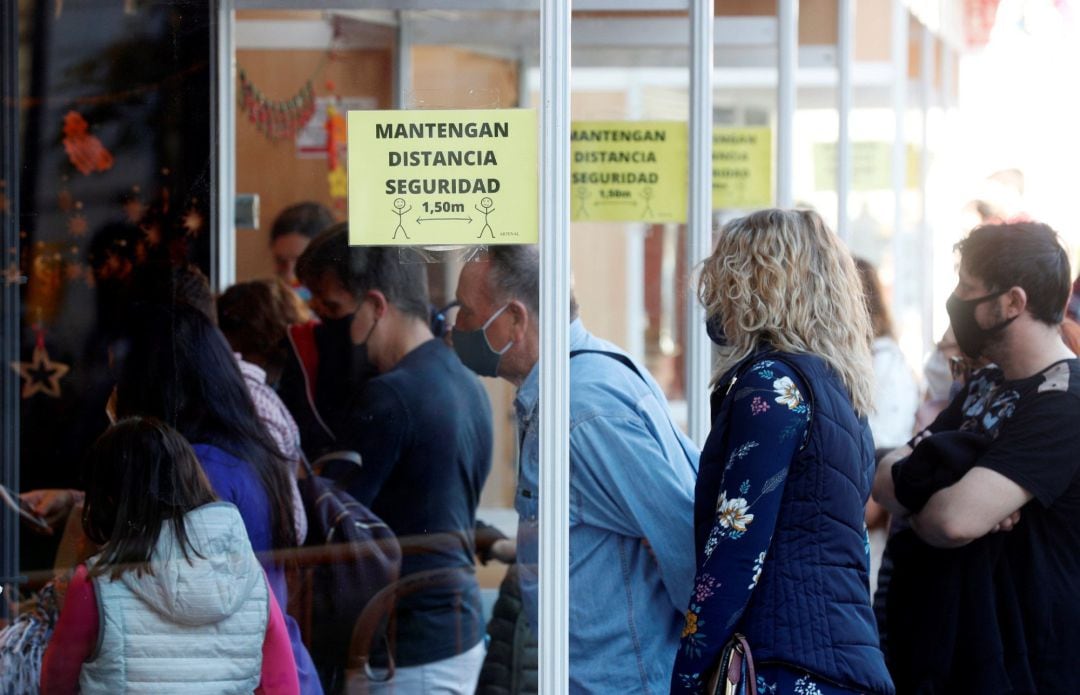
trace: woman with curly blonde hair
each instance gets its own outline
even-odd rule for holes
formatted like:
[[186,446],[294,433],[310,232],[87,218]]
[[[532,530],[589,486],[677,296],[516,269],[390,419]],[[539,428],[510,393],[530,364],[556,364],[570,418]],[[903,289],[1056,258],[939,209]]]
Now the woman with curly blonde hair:
[[865,418],[872,409],[872,330],[858,275],[848,250],[813,211],[763,210],[725,224],[700,276],[699,297],[706,309],[709,336],[720,346],[720,367],[712,385],[713,426],[702,453],[695,499],[695,528],[698,570],[672,678],[672,693],[704,693],[726,644],[737,634],[744,635],[758,667],[752,679],[759,693],[822,695],[857,692],[889,695],[895,691],[879,647],[868,587],[868,543],[862,515],[874,472],[874,446]]

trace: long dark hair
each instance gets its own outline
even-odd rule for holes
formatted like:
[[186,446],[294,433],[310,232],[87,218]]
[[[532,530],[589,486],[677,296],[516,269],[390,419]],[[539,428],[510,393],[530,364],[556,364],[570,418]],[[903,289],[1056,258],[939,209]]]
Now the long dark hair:
[[133,569],[139,574],[152,572],[150,561],[163,525],[170,521],[184,557],[189,560],[196,551],[189,541],[184,517],[190,511],[217,499],[189,444],[178,432],[154,418],[131,417],[122,420],[102,434],[89,451],[86,464],[87,486],[82,518],[83,529],[90,539],[103,547],[97,562],[88,570],[91,577],[109,573],[116,579],[124,572]]
[[214,445],[244,461],[255,470],[269,499],[272,516],[272,536],[275,549],[291,547],[296,544],[288,466],[259,418],[234,356],[221,332],[198,310],[185,305],[142,307],[131,318],[127,338],[114,346],[114,360],[119,365],[116,406],[117,416],[140,415],[156,417],[173,426],[190,442]]

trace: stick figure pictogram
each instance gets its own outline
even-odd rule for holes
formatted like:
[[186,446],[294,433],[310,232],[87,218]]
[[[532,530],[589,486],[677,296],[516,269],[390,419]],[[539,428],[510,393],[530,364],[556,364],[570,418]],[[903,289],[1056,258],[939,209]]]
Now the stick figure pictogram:
[[491,198],[485,196],[480,202],[480,206],[473,206],[476,210],[484,215],[484,225],[479,236],[476,238],[482,238],[485,232],[489,233],[490,237],[494,239],[494,234],[492,228],[489,223],[488,216],[494,209],[493,202]]
[[393,201],[393,205],[395,209],[393,212],[398,215],[398,222],[394,232],[393,239],[397,240],[398,232],[403,233],[406,239],[410,239],[403,225],[403,215],[411,211],[413,207],[409,206],[406,210],[406,203],[402,198],[398,198]]

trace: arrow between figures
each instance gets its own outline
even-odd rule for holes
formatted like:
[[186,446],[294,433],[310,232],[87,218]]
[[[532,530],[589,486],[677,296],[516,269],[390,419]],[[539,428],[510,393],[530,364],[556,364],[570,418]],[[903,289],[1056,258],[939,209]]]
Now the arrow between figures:
[[418,217],[416,220],[418,224],[427,221],[465,221],[469,223],[473,222],[473,218],[469,217],[463,218],[454,218],[436,217],[432,217],[426,218]]

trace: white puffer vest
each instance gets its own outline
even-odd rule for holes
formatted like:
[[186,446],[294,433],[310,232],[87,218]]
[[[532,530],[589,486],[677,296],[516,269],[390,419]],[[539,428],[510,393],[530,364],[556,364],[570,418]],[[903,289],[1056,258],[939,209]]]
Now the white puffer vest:
[[170,524],[164,525],[151,561],[153,573],[140,576],[130,570],[114,581],[107,575],[93,579],[100,621],[98,646],[93,657],[82,666],[80,681],[81,693],[144,693],[158,695],[177,693],[252,693],[260,682],[263,643],[269,616],[269,592],[265,575],[252,550],[240,514],[232,504],[216,502],[189,512],[184,519],[188,537],[197,554],[185,559]]

